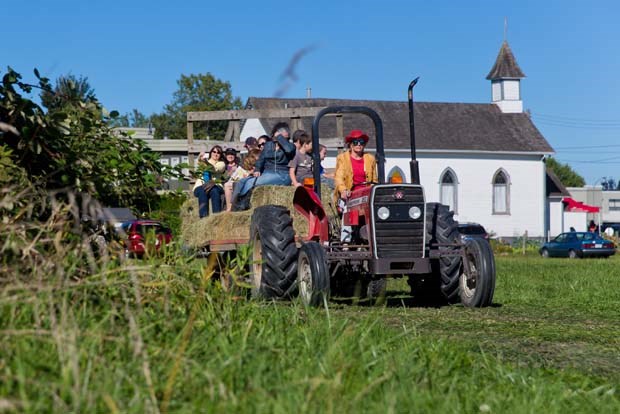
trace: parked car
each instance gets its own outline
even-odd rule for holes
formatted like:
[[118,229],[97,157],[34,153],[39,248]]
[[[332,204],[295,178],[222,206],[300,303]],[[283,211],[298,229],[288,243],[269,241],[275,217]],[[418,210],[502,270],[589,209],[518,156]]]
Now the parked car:
[[172,242],[172,233],[170,229],[158,221],[150,220],[130,220],[122,224],[119,230],[120,239],[128,256],[134,256],[139,257],[143,256],[146,250],[146,243],[149,233],[153,234],[155,249],[159,250],[162,245]]
[[567,257],[571,258],[590,257],[608,257],[616,253],[615,244],[611,241],[603,238],[597,234],[589,232],[568,232],[559,235],[551,241],[544,243],[539,251],[542,257]]
[[482,238],[488,240],[489,236],[483,226],[477,223],[458,223],[458,231],[460,234],[462,239],[471,238]]

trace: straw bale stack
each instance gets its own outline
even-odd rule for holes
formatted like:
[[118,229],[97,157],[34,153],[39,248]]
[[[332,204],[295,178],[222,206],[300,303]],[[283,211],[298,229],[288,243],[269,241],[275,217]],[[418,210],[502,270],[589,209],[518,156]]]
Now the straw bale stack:
[[[254,189],[251,198],[251,210],[236,212],[224,212],[210,215],[202,219],[198,218],[198,203],[196,197],[191,197],[181,206],[181,240],[194,249],[203,247],[213,240],[249,240],[251,220],[253,212],[253,208],[265,205],[279,205],[287,207],[291,212],[293,220],[293,225],[296,235],[302,237],[306,236],[308,232],[308,224],[306,219],[293,208],[293,197],[296,189],[291,186],[259,186]],[[331,206],[332,191],[326,186],[322,185],[322,201],[327,214],[331,216],[335,211]]]

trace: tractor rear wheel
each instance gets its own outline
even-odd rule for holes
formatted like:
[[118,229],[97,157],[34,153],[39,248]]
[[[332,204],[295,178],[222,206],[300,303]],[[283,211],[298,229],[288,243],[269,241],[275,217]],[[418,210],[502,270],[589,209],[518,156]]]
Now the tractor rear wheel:
[[459,286],[460,298],[463,305],[469,307],[483,307],[491,305],[494,292],[496,276],[493,252],[489,244],[486,240],[475,238],[465,240],[465,259],[462,264],[462,269],[459,282]]
[[263,298],[281,298],[289,294],[297,275],[297,249],[290,211],[286,207],[271,205],[266,205],[255,209],[252,216],[250,235],[250,242],[252,262],[250,266],[250,277],[252,285],[252,296]]
[[[460,243],[460,236],[458,232],[457,223],[453,220],[454,213],[450,211],[448,206],[437,203],[426,203],[426,233],[427,253],[430,249],[431,243],[436,243],[444,246],[439,247],[445,252],[452,249],[445,244],[456,244]],[[459,301],[459,282],[461,263],[461,257],[458,255],[443,255],[431,264],[434,276],[439,279],[439,288],[442,295],[448,302],[453,303]]]
[[297,266],[297,284],[300,298],[306,305],[315,306],[320,306],[324,300],[328,300],[330,295],[330,279],[324,250],[319,243],[313,241],[303,244],[299,251]]

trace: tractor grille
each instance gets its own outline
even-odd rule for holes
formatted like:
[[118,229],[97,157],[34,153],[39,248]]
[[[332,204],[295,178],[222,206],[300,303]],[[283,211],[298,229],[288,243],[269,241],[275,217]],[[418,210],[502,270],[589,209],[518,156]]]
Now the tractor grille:
[[[374,190],[373,215],[376,251],[378,258],[423,258],[424,244],[424,234],[425,206],[423,190],[421,186],[393,185],[387,186],[376,186]],[[421,217],[413,221],[409,216],[409,209],[414,205],[421,209]],[[380,207],[387,207],[390,211],[390,218],[381,221],[377,214]]]

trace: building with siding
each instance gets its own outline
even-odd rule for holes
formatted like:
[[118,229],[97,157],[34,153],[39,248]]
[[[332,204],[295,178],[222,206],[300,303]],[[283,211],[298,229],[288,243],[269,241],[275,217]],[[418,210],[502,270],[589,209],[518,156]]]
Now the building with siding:
[[[427,201],[437,201],[450,206],[459,221],[480,223],[499,237],[507,239],[519,237],[527,232],[528,237],[539,238],[554,236],[560,226],[564,209],[562,198],[568,195],[556,178],[550,177],[545,168],[544,159],[555,152],[536,127],[528,114],[524,112],[520,86],[524,75],[507,42],[504,42],[487,77],[491,84],[491,103],[452,103],[416,102],[414,106],[417,154],[420,166],[420,174]],[[383,123],[387,178],[399,173],[408,182],[410,153],[408,103],[404,101],[388,101],[312,98],[298,99],[249,97],[245,109],[282,109],[322,107],[338,105],[360,105],[372,108],[381,116]],[[321,142],[328,146],[328,156],[323,164],[325,168],[334,168],[336,155],[344,148],[344,136],[350,129],[362,129],[372,136],[367,150],[373,152],[374,133],[372,121],[363,115],[348,115],[339,121],[334,117],[324,117],[320,126]],[[145,140],[150,147],[161,154],[162,162],[171,165],[188,161],[188,142],[179,140],[156,140],[135,135]],[[261,119],[245,119],[229,142],[217,142],[221,145],[241,148],[246,137],[267,134],[276,122],[290,120],[277,118]],[[295,120],[299,128],[311,130],[312,117]],[[207,149],[216,142],[193,141],[193,147]],[[170,189],[179,185],[170,182]]]
[[[547,188],[547,175],[544,159],[555,152],[523,109],[520,87],[521,79],[525,77],[508,44],[504,41],[493,66],[487,77],[491,82],[491,104],[418,102],[414,105],[417,157],[419,161],[421,181],[428,201],[436,201],[449,205],[454,212],[456,220],[480,223],[497,236],[508,239],[519,237],[527,232],[529,237],[544,238],[550,233],[551,221],[550,189]],[[398,173],[408,181],[410,153],[408,102],[314,98],[299,99],[250,97],[245,107],[253,109],[266,109],[362,105],[374,109],[383,120],[387,178]],[[328,117],[321,121],[320,136],[330,148],[323,167],[334,168],[336,154],[343,149],[343,137],[338,135],[337,119]],[[371,136],[368,151],[373,152],[374,133],[372,121],[363,115],[346,115],[342,121],[344,133],[352,129],[362,129]],[[244,124],[240,136],[258,136],[268,132],[279,119],[249,119]],[[303,118],[299,121],[304,129],[311,130],[312,118]]]

